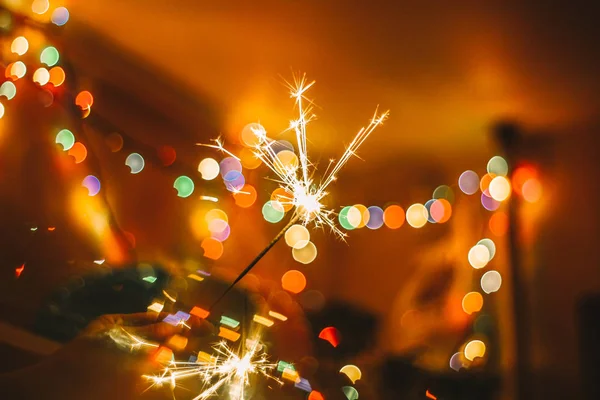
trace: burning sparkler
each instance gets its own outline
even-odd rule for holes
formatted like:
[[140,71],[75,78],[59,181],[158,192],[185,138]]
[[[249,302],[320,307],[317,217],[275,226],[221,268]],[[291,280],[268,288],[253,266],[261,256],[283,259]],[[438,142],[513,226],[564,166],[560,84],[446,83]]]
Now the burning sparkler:
[[[277,141],[268,137],[265,129],[257,124],[252,130],[255,136],[252,145],[254,155],[270,168],[275,175],[280,186],[290,196],[271,203],[283,212],[286,206],[294,209],[294,213],[289,222],[266,247],[240,274],[220,298],[213,305],[219,302],[256,264],[263,257],[294,223],[299,222],[306,226],[311,223],[317,227],[326,225],[341,238],[347,235],[336,226],[333,218],[335,211],[325,206],[324,201],[328,194],[327,189],[330,184],[335,181],[338,173],[345,165],[375,129],[384,122],[388,115],[388,111],[381,113],[375,112],[368,125],[360,129],[338,161],[331,160],[324,174],[318,181],[315,177],[316,167],[311,161],[308,155],[307,144],[307,124],[314,120],[316,116],[312,113],[313,102],[306,97],[306,92],[314,85],[315,81],[307,81],[305,75],[294,78],[294,83],[287,83],[292,97],[298,110],[298,118],[291,121],[288,130],[295,133],[298,152],[298,156],[293,152],[288,150],[278,151],[276,147]],[[226,150],[220,139],[216,139],[214,144],[197,144],[203,146],[212,147],[235,157],[230,151]]]
[[168,383],[173,390],[181,380],[196,377],[202,381],[204,390],[192,400],[204,400],[223,392],[227,393],[230,400],[242,400],[246,399],[251,380],[255,376],[260,376],[276,382],[280,385],[284,383],[271,373],[275,370],[277,365],[270,362],[262,344],[257,340],[247,340],[245,348],[236,351],[223,340],[213,346],[214,356],[204,352],[199,352],[197,362],[181,362],[171,361],[159,376],[144,376],[154,384],[159,386]]

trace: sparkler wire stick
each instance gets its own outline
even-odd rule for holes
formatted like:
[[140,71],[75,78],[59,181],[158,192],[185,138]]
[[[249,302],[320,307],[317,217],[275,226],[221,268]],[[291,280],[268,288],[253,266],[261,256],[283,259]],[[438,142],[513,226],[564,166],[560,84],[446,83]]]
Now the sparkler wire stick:
[[270,250],[285,234],[287,230],[299,220],[300,216],[297,212],[290,220],[288,223],[272,240],[248,265],[236,278],[229,286],[219,298],[213,303],[209,309],[210,312],[233,288],[239,281],[251,271],[254,267]]

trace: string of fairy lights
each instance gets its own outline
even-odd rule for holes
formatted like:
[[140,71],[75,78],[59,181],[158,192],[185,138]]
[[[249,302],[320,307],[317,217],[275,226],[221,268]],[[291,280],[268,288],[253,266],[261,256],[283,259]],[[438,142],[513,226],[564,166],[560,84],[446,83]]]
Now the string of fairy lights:
[[[391,230],[400,229],[405,223],[416,230],[430,224],[444,224],[450,220],[457,190],[468,196],[479,195],[482,206],[491,213],[488,223],[488,231],[496,236],[504,236],[509,220],[500,207],[513,195],[521,196],[526,202],[535,203],[542,197],[542,186],[535,168],[521,165],[509,175],[509,166],[501,156],[489,159],[485,173],[481,177],[474,171],[463,171],[455,185],[441,185],[434,190],[430,199],[404,208],[398,204],[365,206],[360,204],[342,207],[338,213],[325,208],[320,200],[328,194],[325,190],[371,132],[385,120],[387,113],[375,114],[366,128],[361,129],[338,163],[331,163],[320,181],[314,181],[312,167],[306,150],[306,125],[312,120],[311,103],[304,94],[314,84],[303,77],[290,86],[292,96],[300,107],[298,119],[292,121],[288,130],[295,132],[297,140],[295,145],[285,140],[274,140],[267,137],[265,128],[257,123],[247,124],[238,135],[241,148],[229,151],[220,139],[199,145],[212,148],[224,155],[219,161],[212,157],[202,158],[197,167],[198,176],[180,175],[173,180],[173,187],[180,198],[190,198],[197,188],[199,179],[206,182],[221,178],[224,187],[231,195],[236,205],[243,209],[251,208],[258,199],[259,190],[245,180],[244,172],[266,165],[276,176],[277,185],[261,208],[263,219],[276,225],[290,215],[298,221],[285,230],[284,241],[291,249],[293,259],[302,264],[309,264],[317,258],[317,247],[311,240],[309,225],[328,226],[342,238],[349,231],[364,228],[375,230],[384,226]],[[203,394],[212,395],[226,385],[231,398],[243,399],[251,375],[261,375],[282,384],[286,381],[307,392],[310,400],[323,399],[322,395],[311,387],[309,382],[298,375],[292,363],[282,361],[271,363],[262,348],[259,334],[244,339],[239,347],[231,347],[241,339],[240,322],[222,314],[218,335],[222,340],[215,348],[213,354],[200,352],[184,363],[173,360],[173,351],[186,349],[187,339],[177,335],[156,349],[155,358],[166,364],[162,375],[147,377],[153,384],[174,383],[191,376],[202,377],[206,387],[196,399],[202,399]],[[30,80],[45,94],[46,104],[51,104],[57,92],[70,90],[64,86],[68,80],[58,48],[43,42],[31,43],[25,35],[16,34],[19,23],[29,18],[40,24],[39,31],[49,23],[62,28],[70,19],[69,11],[63,6],[51,8],[49,0],[34,0],[31,5],[31,15],[22,15],[0,7],[0,31],[13,34],[8,45],[9,63],[4,66],[4,79],[0,87],[0,120],[4,115],[23,82]],[[465,294],[461,305],[465,313],[472,315],[482,310],[485,296],[500,290],[502,278],[497,270],[484,270],[496,255],[496,245],[491,238],[483,238],[473,246],[465,257],[471,267],[482,272],[477,290]],[[225,242],[231,234],[228,213],[216,207],[191,216],[192,228],[196,232],[207,259],[218,260],[223,254]],[[55,143],[78,164],[85,163],[89,150],[72,130],[65,128],[52,133]],[[451,369],[468,368],[475,358],[485,358],[486,344],[477,337],[465,342],[450,359]],[[301,293],[307,286],[306,278],[300,270],[289,270],[282,276],[283,289],[295,294]],[[84,119],[90,116],[95,99],[89,90],[81,90],[71,97]],[[164,322],[184,325],[191,315],[206,319],[211,311],[195,306],[190,310],[171,313]],[[133,175],[142,173],[148,161],[141,149],[127,154],[125,164]],[[286,321],[287,317],[272,310],[265,315],[255,314],[252,323],[264,329]],[[97,175],[89,174],[80,182],[91,198],[98,195],[103,187]],[[121,132],[112,132],[104,138],[106,146],[115,153],[123,149],[124,140]],[[163,166],[170,166],[176,159],[175,148],[163,146],[156,150]],[[341,339],[341,333],[334,327],[326,327],[318,336],[336,347]],[[157,299],[148,307],[149,312],[161,312],[167,302],[177,301],[166,291],[163,298]],[[347,364],[341,370],[354,384],[361,376],[360,368]],[[352,386],[345,386],[341,389],[349,400],[358,399],[358,391]],[[219,196],[201,194],[200,200],[219,204]],[[198,271],[187,277],[200,283],[208,273]],[[135,338],[134,344],[145,343],[142,338]]]

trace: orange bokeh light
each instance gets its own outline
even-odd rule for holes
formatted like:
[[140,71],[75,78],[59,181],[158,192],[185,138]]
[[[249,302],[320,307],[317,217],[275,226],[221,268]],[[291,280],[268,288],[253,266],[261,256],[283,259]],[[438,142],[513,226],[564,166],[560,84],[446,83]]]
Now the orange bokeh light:
[[489,186],[491,182],[496,176],[495,174],[488,173],[481,178],[480,184],[480,188],[482,192],[484,192],[489,189]]
[[505,235],[508,229],[509,222],[507,214],[503,212],[496,212],[490,217],[489,224],[489,228],[492,233],[497,236],[501,236]]
[[294,270],[290,270],[283,275],[282,280],[282,285],[283,289],[296,294],[301,292],[305,289],[307,281],[304,275],[300,271]]
[[312,391],[311,391],[308,397],[308,400],[325,400],[324,396],[319,392],[314,390]]
[[469,292],[463,297],[462,304],[463,311],[468,314],[472,314],[481,310],[483,306],[483,298],[481,294],[477,292]]
[[443,223],[447,222],[450,218],[452,214],[452,207],[450,203],[445,199],[438,199],[433,202],[430,208],[430,214],[433,219],[438,223]]
[[282,188],[277,188],[272,192],[271,197],[271,201],[278,201],[281,205],[284,211],[287,212],[293,208],[293,199],[294,199],[293,195],[288,192]]
[[86,110],[90,108],[93,104],[94,100],[92,94],[88,91],[82,91],[76,96],[75,103],[78,106],[83,110]]
[[383,218],[386,226],[391,229],[397,229],[401,227],[405,221],[405,213],[402,207],[395,205],[391,205],[386,208],[384,212]]
[[240,191],[233,194],[236,205],[237,205],[243,208],[247,208],[253,205],[257,198],[257,193],[255,188],[251,185],[245,184]]
[[244,148],[240,151],[239,156],[242,166],[247,169],[255,169],[261,165],[262,161],[256,156],[252,150],[247,148]]
[[511,182],[514,190],[518,195],[522,195],[522,188],[524,183],[528,180],[533,178],[537,178],[538,174],[536,169],[533,167],[528,165],[524,165],[518,167],[513,173],[511,178]]
[[53,86],[57,87],[63,84],[65,80],[66,76],[64,71],[61,67],[57,66],[52,68],[51,68],[49,72],[49,81]]
[[86,159],[87,155],[87,150],[85,146],[80,142],[76,142],[68,151],[68,155],[74,157],[75,161],[75,163],[80,163],[84,161]]
[[223,253],[223,244],[219,241],[213,238],[209,237],[202,240],[201,246],[204,251],[204,257],[215,260],[219,259]]

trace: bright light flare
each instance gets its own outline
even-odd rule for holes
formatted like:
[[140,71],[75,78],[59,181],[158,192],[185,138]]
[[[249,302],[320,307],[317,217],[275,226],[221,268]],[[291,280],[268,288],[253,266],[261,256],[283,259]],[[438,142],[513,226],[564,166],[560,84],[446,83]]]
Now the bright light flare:
[[229,399],[236,400],[248,399],[247,393],[253,379],[257,377],[262,377],[276,382],[282,386],[283,382],[272,374],[278,365],[270,362],[268,356],[259,340],[247,340],[245,346],[240,345],[237,350],[231,347],[223,340],[213,346],[214,354],[207,357],[198,357],[197,362],[181,362],[171,361],[164,369],[160,375],[152,376],[143,376],[155,385],[161,386],[167,382],[173,389],[183,380],[196,377],[203,382],[203,390],[192,400],[203,400],[227,394]]

